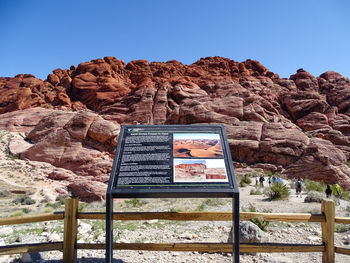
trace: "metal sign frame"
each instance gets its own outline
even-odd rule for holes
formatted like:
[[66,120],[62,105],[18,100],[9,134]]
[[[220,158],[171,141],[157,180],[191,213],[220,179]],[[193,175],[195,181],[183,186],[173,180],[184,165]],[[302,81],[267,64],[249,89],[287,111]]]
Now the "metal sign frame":
[[[233,245],[233,256],[234,262],[239,262],[239,194],[238,187],[234,173],[231,156],[224,126],[222,125],[122,125],[119,137],[112,169],[106,196],[106,262],[112,262],[113,258],[113,199],[122,198],[206,198],[210,197],[225,198],[229,197],[232,198],[233,225],[232,237]],[[227,178],[227,183],[211,183],[207,182],[201,183],[185,183],[177,184],[174,182],[167,184],[159,184],[159,186],[154,184],[140,186],[136,184],[124,185],[121,188],[118,184],[118,178],[120,171],[120,167],[124,152],[125,140],[129,131],[133,132],[150,133],[168,133],[172,140],[175,134],[186,132],[190,134],[199,134],[208,133],[219,134],[223,155],[220,159],[224,159]],[[182,158],[175,158],[171,155],[169,161],[174,169],[174,159],[184,159]],[[173,155],[173,141],[171,141],[170,151]],[[202,159],[206,159],[206,156],[201,158],[193,158],[193,160]],[[173,171],[173,181],[175,176]]]

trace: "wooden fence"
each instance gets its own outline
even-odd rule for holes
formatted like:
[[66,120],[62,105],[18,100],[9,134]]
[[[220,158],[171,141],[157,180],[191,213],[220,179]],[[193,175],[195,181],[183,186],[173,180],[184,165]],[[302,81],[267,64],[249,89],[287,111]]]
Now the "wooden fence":
[[[256,218],[268,221],[299,222],[316,222],[321,223],[322,233],[322,243],[316,245],[310,244],[261,243],[240,243],[240,253],[253,253],[262,252],[267,253],[290,252],[296,253],[311,252],[318,252],[322,253],[323,263],[333,263],[335,259],[335,253],[350,255],[350,249],[341,247],[334,246],[334,227],[335,223],[350,224],[350,218],[344,217],[335,217],[335,205],[333,201],[328,199],[324,199],[321,204],[322,210],[322,214],[292,213],[279,213],[240,212],[240,220],[244,221]],[[48,221],[57,220],[64,220],[64,237],[62,242],[54,242],[34,244],[24,244],[4,246],[0,247],[0,255],[16,254],[47,251],[58,250],[63,251],[63,263],[76,262],[78,249],[87,249],[92,250],[105,249],[105,244],[95,243],[77,243],[78,225],[78,219],[106,220],[106,213],[84,213],[78,212],[79,199],[68,199],[65,200],[65,212],[5,218],[0,218],[0,225],[10,225]],[[113,213],[113,220],[149,220],[153,219],[191,221],[232,221],[232,212],[123,212],[123,213]],[[233,243],[114,243],[113,248],[117,250],[138,250],[161,251],[187,251],[210,252],[232,252]]]

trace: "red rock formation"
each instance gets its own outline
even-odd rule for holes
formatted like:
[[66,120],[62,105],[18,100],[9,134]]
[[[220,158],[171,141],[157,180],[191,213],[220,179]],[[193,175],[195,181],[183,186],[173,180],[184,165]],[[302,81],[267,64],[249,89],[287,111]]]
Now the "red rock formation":
[[52,108],[54,106],[65,106],[71,108],[72,106],[70,99],[63,88],[53,86],[49,82],[40,80],[29,74],[21,74],[11,78],[0,78],[0,89],[1,93],[0,102],[0,114],[16,110],[26,109],[39,106],[48,108]]
[[[113,152],[115,148],[120,128],[120,126],[104,119],[94,113],[87,111],[74,112],[54,110],[49,110],[41,108],[33,108],[28,110],[8,113],[2,115],[0,126],[3,122],[5,128],[12,131],[22,131],[27,132],[27,138],[32,144],[11,140],[9,146],[11,153],[18,155],[23,159],[28,159],[32,161],[39,161],[49,163],[57,167],[65,168],[74,172],[74,174],[60,173],[52,172],[48,174],[48,178],[60,181],[64,181],[68,182],[68,188],[75,195],[86,201],[94,201],[103,199],[106,191],[106,183],[109,179],[109,175],[111,171]],[[20,129],[14,124],[23,125],[23,120],[27,120],[28,126],[18,126],[27,129]],[[37,118],[34,122],[33,115]],[[15,113],[16,119],[12,118]]]
[[207,172],[206,177],[206,179],[226,179],[227,177],[226,175],[218,174],[208,174]]
[[[31,160],[38,160],[47,162],[59,167],[68,169],[83,175],[101,176],[109,173],[111,169],[111,162],[110,153],[112,153],[116,145],[116,138],[119,133],[120,126],[103,119],[99,116],[91,112],[85,111],[75,112],[54,111],[44,117],[32,131],[28,133],[27,138],[35,143],[32,147],[23,152],[21,156]],[[104,159],[109,161],[100,161]]]
[[[177,61],[169,61],[164,63],[141,60],[133,61],[127,64],[110,56],[79,64],[69,69],[56,69],[43,81],[31,75],[19,75],[14,78],[0,78],[0,91],[3,96],[0,99],[0,128],[27,132],[27,137],[34,145],[22,154],[24,158],[45,160],[56,166],[70,169],[86,177],[90,176],[99,182],[107,182],[120,124],[176,124],[221,123],[225,124],[233,160],[263,167],[272,167],[280,171],[284,168],[290,176],[298,175],[323,180],[330,183],[337,181],[350,190],[350,172],[346,164],[350,156],[350,79],[330,70],[317,78],[301,68],[288,79],[280,79],[278,75],[271,72],[257,61],[249,60],[240,63],[226,58],[218,57],[203,58],[191,65],[185,65]],[[77,191],[78,187],[72,186],[70,191]],[[92,111],[78,111],[86,108]]]
[[199,173],[203,173],[206,168],[206,165],[199,163],[194,163],[192,164],[179,164],[174,168],[182,169],[186,170],[192,174]]

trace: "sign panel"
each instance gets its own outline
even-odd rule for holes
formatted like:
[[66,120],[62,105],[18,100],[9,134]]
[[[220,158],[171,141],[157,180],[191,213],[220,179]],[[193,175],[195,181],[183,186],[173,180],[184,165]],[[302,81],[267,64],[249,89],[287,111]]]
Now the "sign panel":
[[232,162],[223,125],[156,125],[152,126],[138,125],[124,125],[121,130],[111,176],[109,187],[113,194],[123,197],[136,196],[144,197],[158,196],[165,196],[169,193],[177,193],[181,196],[197,196],[202,193],[202,196],[225,196],[237,189],[233,171]]

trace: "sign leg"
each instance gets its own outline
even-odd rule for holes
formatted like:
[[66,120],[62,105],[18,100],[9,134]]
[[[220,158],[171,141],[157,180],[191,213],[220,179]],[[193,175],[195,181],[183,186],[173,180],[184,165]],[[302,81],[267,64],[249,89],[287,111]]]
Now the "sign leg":
[[239,194],[238,194],[234,196],[232,200],[233,226],[232,236],[233,246],[233,252],[232,256],[233,262],[238,263],[239,263],[239,258],[240,254],[239,247],[240,242],[239,231]]
[[106,197],[106,263],[112,263],[113,257],[113,200],[111,196],[111,195],[108,194]]

